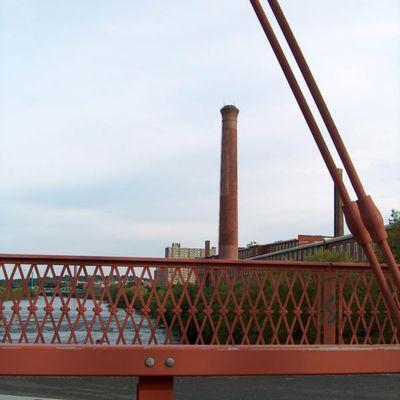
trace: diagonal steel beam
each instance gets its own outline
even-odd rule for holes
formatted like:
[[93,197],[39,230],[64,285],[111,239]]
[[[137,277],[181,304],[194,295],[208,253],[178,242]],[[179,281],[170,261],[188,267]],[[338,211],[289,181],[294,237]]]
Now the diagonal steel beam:
[[355,237],[363,247],[381,290],[387,306],[399,330],[400,328],[400,312],[393,297],[390,292],[389,287],[375,253],[373,249],[371,236],[364,224],[357,203],[351,199],[345,186],[338,173],[335,163],[318,126],[290,65],[262,7],[259,0],[249,0],[252,6],[272,48],[293,93],[318,147],[330,174],[334,182],[337,187],[344,204],[343,209],[348,227]]
[[372,238],[379,246],[386,260],[396,286],[400,292],[400,271],[387,241],[387,233],[385,229],[383,219],[379,211],[375,205],[371,197],[367,195],[349,154],[331,114],[305,58],[301,49],[278,1],[279,0],[268,0],[269,4],[282,31],[303,76],[332,140],[345,168],[358,199],[357,203],[359,208],[362,220]]

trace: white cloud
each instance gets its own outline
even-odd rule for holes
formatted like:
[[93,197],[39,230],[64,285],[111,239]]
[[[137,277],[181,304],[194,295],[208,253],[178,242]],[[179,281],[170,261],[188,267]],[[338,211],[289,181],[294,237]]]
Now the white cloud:
[[[60,1],[56,7],[46,0],[38,6],[25,2],[6,2],[2,8],[0,55],[4,61],[0,68],[0,169],[3,195],[0,213],[6,222],[1,224],[1,251],[108,253],[131,255],[162,255],[162,248],[173,240],[196,246],[209,237],[215,242],[218,228],[218,200],[220,128],[219,107],[233,101],[239,108],[239,169],[240,239],[243,244],[255,239],[261,242],[293,237],[298,233],[330,233],[332,229],[332,184],[282,73],[249,5],[241,0],[170,2],[86,2]],[[398,40],[400,8],[397,1],[387,0],[378,3],[362,0],[331,2],[308,0],[300,3],[286,0],[282,4],[330,107],[366,187],[387,217],[391,208],[399,208],[399,161],[400,141],[398,136],[400,95],[398,74],[400,66]]]

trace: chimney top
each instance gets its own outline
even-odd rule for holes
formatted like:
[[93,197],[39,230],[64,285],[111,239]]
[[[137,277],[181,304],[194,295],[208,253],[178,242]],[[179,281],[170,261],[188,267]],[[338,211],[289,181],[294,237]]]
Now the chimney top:
[[234,105],[226,105],[220,110],[222,114],[234,111],[234,112],[239,113],[239,109]]

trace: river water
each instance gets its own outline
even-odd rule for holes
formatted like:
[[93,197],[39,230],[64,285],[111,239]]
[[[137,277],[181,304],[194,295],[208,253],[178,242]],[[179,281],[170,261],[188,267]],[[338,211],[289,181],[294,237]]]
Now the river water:
[[[51,302],[51,298],[47,296],[47,304],[44,297],[39,297],[35,305],[37,309],[34,314],[30,314],[29,308],[30,304],[28,300],[21,300],[19,304],[20,308],[19,313],[13,314],[13,301],[3,301],[3,317],[0,316],[0,342],[7,343],[33,343],[37,342],[42,343],[76,343],[80,344],[101,343],[107,343],[102,327],[106,329],[109,344],[124,344],[123,338],[126,344],[164,344],[166,340],[166,330],[160,326],[154,327],[154,320],[145,318],[135,312],[133,316],[129,316],[123,309],[119,309],[113,317],[108,310],[108,303],[101,303],[102,312],[96,316],[93,310],[95,306],[93,301],[88,299],[85,303],[86,310],[83,315],[79,315],[77,311],[79,304],[75,298],[70,299],[68,305],[70,310],[66,316],[60,309],[63,305],[60,297],[55,297],[51,305],[54,309],[51,313],[46,315],[45,306]],[[10,337],[5,335],[5,324],[10,327]],[[118,324],[121,328],[126,320],[122,338],[118,329]],[[176,343],[179,339],[174,335],[172,339],[168,339],[168,343]],[[151,337],[150,323],[155,331],[155,337]],[[25,326],[26,336],[22,335],[21,325]],[[38,335],[38,326],[42,326],[42,335]],[[58,337],[55,333],[57,327]],[[70,332],[74,331],[74,337]]]

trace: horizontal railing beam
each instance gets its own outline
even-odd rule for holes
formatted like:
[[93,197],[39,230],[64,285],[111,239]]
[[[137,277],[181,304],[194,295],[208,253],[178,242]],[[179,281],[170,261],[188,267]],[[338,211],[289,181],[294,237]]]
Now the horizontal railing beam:
[[[180,346],[169,345],[159,346],[67,346],[42,345],[0,345],[0,375],[92,376],[222,376],[316,374],[385,373],[400,373],[400,345],[380,345],[338,346],[334,345],[264,346]],[[146,366],[146,361],[149,357],[154,361],[154,366]],[[168,366],[167,359],[173,360]]]
[[[215,267],[219,266],[227,268],[248,268],[255,267],[260,269],[265,268],[269,269],[286,267],[306,269],[308,268],[319,269],[364,270],[370,270],[369,263],[337,262],[318,262],[296,261],[244,260],[210,259],[187,259],[119,257],[84,256],[64,255],[0,254],[0,263],[41,264],[71,265],[108,266],[118,266],[157,267],[161,268],[166,267],[197,267],[201,268],[208,267]],[[383,265],[384,269],[387,266]]]

